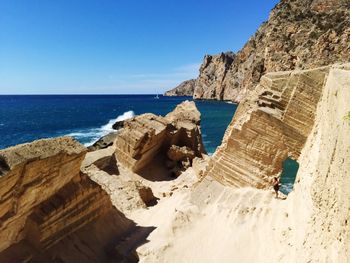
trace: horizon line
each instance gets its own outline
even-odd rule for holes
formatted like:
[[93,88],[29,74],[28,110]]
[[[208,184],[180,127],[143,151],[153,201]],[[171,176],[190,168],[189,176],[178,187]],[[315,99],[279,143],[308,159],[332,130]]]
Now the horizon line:
[[[135,93],[131,94],[123,93],[51,93],[27,93],[23,94],[0,94],[0,96],[49,96],[54,95],[52,96],[63,95],[84,95],[88,96],[99,95],[104,95],[108,96],[113,95],[126,95],[130,96],[145,95],[155,95],[164,96],[163,94],[159,93]],[[190,97],[192,96],[188,96],[189,98]],[[183,96],[186,97],[187,97],[187,96]]]

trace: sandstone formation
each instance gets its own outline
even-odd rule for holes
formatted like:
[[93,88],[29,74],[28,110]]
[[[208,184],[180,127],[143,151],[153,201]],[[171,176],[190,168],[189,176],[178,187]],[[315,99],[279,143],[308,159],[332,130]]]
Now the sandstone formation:
[[0,262],[107,262],[119,259],[113,243],[131,229],[135,229],[135,225],[116,209],[112,207],[111,199],[101,187],[80,171],[80,166],[85,156],[86,148],[70,138],[60,138],[49,140],[41,140],[28,144],[19,145],[0,151],[0,254]]
[[[204,148],[202,142],[200,127],[200,114],[193,102],[186,101],[177,106],[175,110],[164,117],[151,114],[144,114],[133,118],[124,122],[124,127],[118,134],[115,143],[116,151],[115,149],[117,159],[121,164],[135,172],[141,172],[144,170],[149,170],[149,166],[156,165],[167,165],[169,160],[163,159],[167,156],[166,154],[170,148],[175,146],[182,147],[188,147],[194,154],[188,157],[200,157],[204,152]],[[177,166],[175,162],[172,166]]]
[[271,177],[279,175],[282,169],[282,162],[289,157],[297,160],[314,124],[315,113],[330,67],[325,67],[312,70],[271,73],[262,77],[260,83],[239,106],[232,122],[226,132],[223,143],[215,154],[207,173],[223,183],[238,187],[245,186],[251,186],[262,188],[269,186]]
[[[191,189],[179,191],[150,210],[132,218],[140,225],[153,225],[157,227],[148,238],[149,242],[138,248],[137,252],[142,262],[306,262],[348,262],[350,255],[350,143],[349,136],[350,122],[348,118],[350,111],[350,64],[326,67],[312,70],[269,74],[262,79],[258,88],[250,94],[241,105],[238,113],[231,124],[221,149],[217,152],[206,176]],[[258,177],[274,173],[282,155],[297,158],[300,165],[294,189],[286,198],[275,199],[272,191],[241,186],[265,187],[265,180]],[[166,217],[163,221],[151,216],[162,214]],[[255,130],[253,123],[258,126]]]
[[[227,131],[222,145],[212,159],[202,158],[202,147],[199,128],[200,116],[193,102],[186,102],[164,117],[146,114],[126,122],[113,146],[87,153],[85,148],[71,138],[42,140],[5,149],[0,152],[0,262],[222,262],[347,262],[350,256],[350,142],[349,138],[350,120],[350,63],[308,70],[271,73],[261,78],[260,84],[244,99]],[[294,189],[286,198],[276,199],[271,191],[266,190],[270,177],[279,173],[283,159],[288,156],[297,160],[300,165]],[[145,177],[139,172],[145,169],[163,177],[168,168],[154,170],[153,166],[172,161],[182,162],[193,157],[191,166],[174,180],[155,180]],[[131,170],[136,167],[141,168],[135,173]]]
[[178,86],[164,93],[164,96],[193,96],[195,84],[195,80],[193,79],[182,82],[179,86]]
[[193,160],[195,157],[194,151],[193,151],[188,147],[185,146],[181,147],[174,145],[172,145],[167,152],[167,155],[170,160],[177,161],[182,161],[188,159]]
[[267,22],[261,25],[253,37],[246,43],[242,49],[235,54],[231,53],[224,53],[213,56],[209,55],[205,56],[204,61],[200,69],[200,74],[196,81],[193,98],[198,99],[205,99],[228,100],[239,102],[259,83],[261,76],[269,72],[284,71],[299,69],[308,69],[331,64],[337,62],[346,62],[350,60],[350,2],[341,0],[282,0],[272,11]]

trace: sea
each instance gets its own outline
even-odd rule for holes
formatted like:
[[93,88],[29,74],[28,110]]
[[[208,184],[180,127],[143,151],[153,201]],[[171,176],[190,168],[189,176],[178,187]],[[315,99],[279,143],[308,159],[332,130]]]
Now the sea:
[[[187,100],[192,100],[192,97],[170,97],[160,96],[158,100],[155,95],[0,95],[0,149],[43,138],[48,138],[64,136],[72,136],[86,146],[91,145],[101,137],[113,131],[112,126],[116,121],[123,120],[144,113],[152,113],[163,116],[170,112],[181,102]],[[218,146],[220,145],[226,129],[230,122],[237,108],[237,104],[219,101],[203,100],[196,100],[195,103],[201,114],[201,127],[204,147],[209,155],[213,154]],[[292,189],[295,177],[294,171],[295,167],[294,163],[288,162],[285,166],[284,173],[288,174],[282,178],[282,191],[287,194]]]
[[[192,100],[192,97],[170,97],[160,96],[157,100],[154,95],[2,95],[0,98],[0,149],[15,145],[22,143],[30,142],[37,139],[64,136],[72,136],[84,145],[88,146],[92,144],[101,137],[113,131],[112,126],[116,121],[123,120],[144,113],[153,113],[157,115],[165,115],[170,112],[181,102],[187,100]],[[224,133],[236,110],[237,105],[224,102],[212,101],[195,101],[196,105],[201,113],[201,128],[203,136],[203,142],[208,153],[212,154],[221,142]]]

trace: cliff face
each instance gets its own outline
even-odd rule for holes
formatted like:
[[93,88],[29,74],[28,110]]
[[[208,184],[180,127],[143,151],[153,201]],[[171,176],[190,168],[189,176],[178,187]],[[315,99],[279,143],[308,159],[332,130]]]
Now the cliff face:
[[106,252],[107,248],[113,251],[113,247],[108,247],[115,238],[121,235],[134,225],[113,207],[109,197],[102,188],[85,175],[80,172],[80,166],[85,156],[86,149],[71,138],[60,138],[50,140],[42,140],[27,144],[20,145],[0,151],[0,254],[1,262],[46,261],[72,262],[76,260],[85,262],[106,261],[109,257]]
[[284,71],[299,69],[305,69],[328,65],[337,62],[347,62],[350,58],[350,1],[334,0],[282,0],[271,12],[268,22],[264,23],[253,36],[237,54],[227,53],[211,56],[206,56],[200,70],[200,74],[196,81],[193,98],[198,99],[205,99],[228,100],[239,102],[246,96],[247,92],[255,87],[259,83],[261,76],[269,72]]
[[253,186],[259,188],[269,187],[271,176],[278,176],[282,168],[282,162],[289,157],[297,160],[313,126],[316,109],[329,71],[329,66],[312,70],[274,73],[268,74],[261,78],[260,84],[240,104],[232,122],[226,132],[223,143],[214,156],[207,174],[212,176],[222,183],[234,186]]
[[164,96],[193,96],[195,84],[195,80],[193,79],[182,82],[179,86],[178,86],[164,93]]
[[349,138],[350,122],[350,64],[339,66],[335,66],[330,69],[317,110],[315,125],[299,159],[301,165],[297,177],[293,199],[295,208],[302,203],[304,211],[309,212],[312,207],[311,217],[306,217],[304,226],[298,234],[303,238],[296,248],[302,254],[309,255],[313,262],[348,262],[350,255],[350,226],[349,222],[350,214],[350,142]]

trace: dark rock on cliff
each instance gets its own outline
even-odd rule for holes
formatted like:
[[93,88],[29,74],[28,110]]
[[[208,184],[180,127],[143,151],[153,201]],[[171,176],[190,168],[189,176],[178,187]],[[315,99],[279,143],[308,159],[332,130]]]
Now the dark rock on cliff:
[[88,147],[88,151],[93,151],[106,148],[112,145],[113,145],[115,139],[117,135],[117,133],[116,132],[112,132],[102,137],[92,145]]

